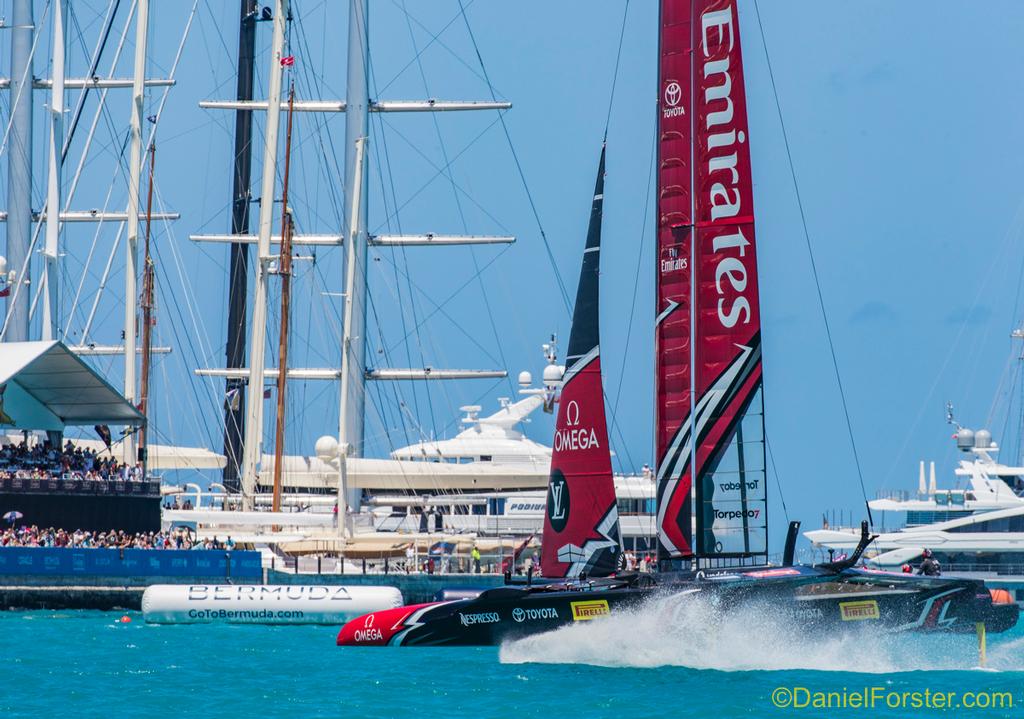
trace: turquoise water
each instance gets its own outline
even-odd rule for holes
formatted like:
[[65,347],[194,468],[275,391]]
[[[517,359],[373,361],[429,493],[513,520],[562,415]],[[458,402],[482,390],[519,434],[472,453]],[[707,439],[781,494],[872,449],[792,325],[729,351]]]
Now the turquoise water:
[[[1024,631],[993,638],[989,648],[990,669],[978,669],[974,637],[928,636],[885,638],[869,635],[840,638],[805,637],[762,622],[742,620],[710,632],[682,616],[672,630],[653,618],[612,617],[499,648],[337,648],[334,628],[206,625],[149,626],[134,612],[131,624],[116,623],[121,614],[93,612],[0,612],[0,625],[8,656],[0,667],[0,716],[152,717],[291,716],[370,717],[549,717],[570,713],[577,717],[754,716],[1022,716],[1024,705]],[[873,710],[777,709],[770,698],[779,687],[841,692],[876,686],[886,694],[903,691],[1011,691],[1014,708],[962,710],[887,708],[884,702]]]

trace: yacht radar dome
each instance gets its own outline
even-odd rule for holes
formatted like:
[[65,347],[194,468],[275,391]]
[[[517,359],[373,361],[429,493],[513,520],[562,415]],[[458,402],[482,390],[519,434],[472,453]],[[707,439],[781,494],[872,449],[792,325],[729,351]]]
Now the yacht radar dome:
[[543,381],[545,385],[550,386],[560,384],[564,371],[564,367],[554,364],[550,364],[545,367],[543,373]]
[[532,383],[532,376],[530,372],[526,371],[521,371],[518,376],[518,382],[521,387],[525,388],[529,387]]
[[335,459],[338,455],[338,442],[336,438],[332,436],[326,435],[320,437],[315,444],[315,453],[318,458],[325,462]]
[[971,430],[967,428],[959,428],[955,436],[958,449],[965,451],[969,451],[975,448],[975,433]]
[[983,429],[975,432],[974,443],[974,447],[978,449],[990,449],[993,443],[990,431]]

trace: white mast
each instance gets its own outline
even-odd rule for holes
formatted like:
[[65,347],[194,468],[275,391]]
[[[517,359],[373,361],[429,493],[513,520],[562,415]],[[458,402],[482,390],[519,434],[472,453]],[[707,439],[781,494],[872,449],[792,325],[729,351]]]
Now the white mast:
[[26,341],[30,339],[29,304],[23,297],[19,303],[19,296],[30,293],[25,283],[30,279],[29,251],[32,228],[31,190],[32,182],[32,147],[33,86],[35,79],[33,69],[34,37],[33,0],[14,0],[12,11],[13,25],[11,29],[10,130],[7,162],[8,166],[6,253],[10,269],[14,274],[14,282],[7,303],[7,317],[5,323],[5,337],[11,341]]
[[341,409],[346,414],[339,419],[343,434],[339,439],[343,451],[354,456],[363,455],[364,409],[365,397],[366,283],[367,244],[366,219],[368,204],[366,181],[367,166],[357,157],[368,135],[368,23],[365,0],[350,0],[346,105],[345,188],[349,195],[349,233],[345,239],[348,244],[346,268],[346,305],[344,334],[347,338],[343,360],[342,391]]
[[47,213],[45,239],[43,254],[45,262],[43,276],[44,292],[43,301],[42,339],[49,340],[58,338],[58,261],[61,199],[60,194],[63,138],[64,93],[65,85],[65,39],[64,16],[67,0],[59,0],[54,3],[51,92],[49,105],[50,123],[47,195]]
[[[130,121],[130,156],[127,219],[126,265],[125,269],[124,378],[125,383],[124,396],[134,406],[136,399],[136,327],[138,298],[137,287],[137,249],[139,224],[140,186],[143,157],[142,134],[149,11],[149,0],[138,0],[136,12],[136,25],[134,71],[132,89],[132,109]],[[136,444],[134,435],[129,433],[125,438],[123,445],[125,464],[134,465],[136,461]],[[56,212],[59,208],[53,207],[50,212]]]
[[[366,137],[355,140],[353,175],[354,184],[350,186],[349,226],[347,235],[346,272],[343,325],[338,451],[339,467],[338,506],[338,530],[343,538],[351,535],[348,525],[348,504],[347,459],[352,448],[348,440],[352,434],[351,421],[362,423],[362,416],[353,417],[350,413],[350,404],[352,377],[353,372],[358,373],[357,382],[362,382],[362,356],[354,353],[352,338],[353,319],[356,309],[356,302],[359,298],[353,292],[359,270],[357,235],[360,227],[360,206],[365,196],[363,192],[363,174]],[[362,351],[362,342],[358,346]]]
[[273,218],[278,136],[281,100],[282,72],[281,63],[284,45],[285,25],[288,13],[288,0],[277,0],[273,21],[273,37],[267,102],[272,111],[267,112],[266,120],[258,233],[258,255],[256,264],[249,358],[249,377],[246,389],[246,418],[241,483],[245,509],[252,508],[257,481],[258,465],[261,453],[263,421],[263,396],[267,308],[267,278],[271,253],[271,238]]

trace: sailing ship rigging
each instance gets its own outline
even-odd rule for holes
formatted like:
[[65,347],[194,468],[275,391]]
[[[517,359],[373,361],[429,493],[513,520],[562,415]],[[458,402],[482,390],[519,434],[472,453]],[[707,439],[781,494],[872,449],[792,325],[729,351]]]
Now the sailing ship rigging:
[[[239,84],[239,101],[204,101],[203,107],[265,113],[265,136],[258,236],[234,234],[228,236],[194,235],[192,240],[258,244],[247,368],[201,369],[198,374],[245,381],[245,418],[236,424],[240,402],[229,404],[225,453],[230,458],[235,446],[231,433],[244,427],[242,462],[239,468],[241,493],[246,506],[251,506],[264,472],[262,398],[264,378],[275,371],[264,369],[264,340],[267,328],[267,289],[271,244],[290,240],[294,245],[341,245],[344,236],[346,258],[341,368],[296,368],[280,365],[276,371],[279,388],[289,376],[307,379],[341,379],[339,433],[331,452],[342,485],[347,457],[363,455],[365,388],[367,377],[377,380],[418,379],[504,378],[505,370],[385,369],[367,367],[366,334],[368,250],[372,246],[397,247],[422,244],[422,238],[414,235],[369,235],[366,229],[368,200],[367,163],[359,158],[369,139],[369,116],[371,112],[424,112],[508,109],[509,103],[493,101],[426,101],[422,102],[370,100],[367,75],[368,52],[367,9],[362,1],[350,3],[347,90],[345,102],[302,100],[289,102],[290,112],[345,112],[345,187],[348,193],[346,231],[332,238],[298,233],[285,237],[294,226],[294,217],[288,217],[280,239],[271,236],[270,226],[274,195],[282,71],[294,67],[297,60],[287,49],[287,28],[291,17],[288,2],[277,2],[272,11],[262,11],[260,19],[271,18],[273,33],[267,99],[261,102],[241,99],[249,90]],[[507,242],[513,238],[429,235],[429,245]],[[240,64],[248,58],[248,35],[253,19],[252,6],[243,6]],[[274,457],[274,488],[279,487],[283,460]],[[229,343],[234,343],[243,330],[229,326]],[[283,421],[284,405],[279,391],[279,421]],[[244,321],[244,312],[232,311],[235,322]],[[230,292],[233,303],[241,290],[233,286]],[[245,132],[244,122],[239,119],[235,128]],[[238,384],[227,388],[237,396]],[[224,479],[234,481],[230,469]],[[233,257],[233,263],[242,264],[240,257]],[[236,177],[244,172],[244,160]]]

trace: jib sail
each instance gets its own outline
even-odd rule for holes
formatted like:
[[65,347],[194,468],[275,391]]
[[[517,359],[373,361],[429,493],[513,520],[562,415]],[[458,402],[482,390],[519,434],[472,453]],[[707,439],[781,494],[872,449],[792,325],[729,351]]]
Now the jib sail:
[[585,572],[591,576],[604,576],[615,572],[620,545],[619,525],[608,441],[599,349],[599,275],[605,156],[602,148],[590,221],[577,294],[557,415],[542,546],[541,570],[545,577],[576,577]]

